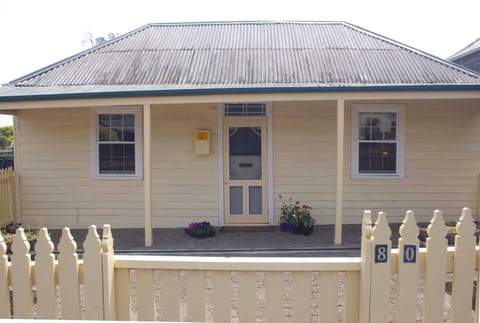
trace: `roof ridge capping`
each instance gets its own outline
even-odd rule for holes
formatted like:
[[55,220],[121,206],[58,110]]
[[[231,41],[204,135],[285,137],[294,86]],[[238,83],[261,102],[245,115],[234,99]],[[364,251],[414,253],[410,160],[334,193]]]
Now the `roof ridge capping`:
[[371,37],[374,37],[383,41],[404,49],[431,60],[439,63],[449,68],[456,70],[465,74],[471,76],[480,80],[480,74],[474,72],[470,70],[452,62],[446,59],[443,59],[435,55],[426,52],[390,38],[371,31],[357,25],[347,22],[343,21],[342,24],[365,34]]
[[343,24],[346,22],[340,21],[328,21],[292,20],[244,20],[246,21],[238,20],[234,20],[230,21],[226,20],[227,21],[204,21],[182,22],[164,22],[150,23],[145,26],[149,26],[182,26],[205,25],[247,25],[251,25],[258,24],[256,25],[277,24]]

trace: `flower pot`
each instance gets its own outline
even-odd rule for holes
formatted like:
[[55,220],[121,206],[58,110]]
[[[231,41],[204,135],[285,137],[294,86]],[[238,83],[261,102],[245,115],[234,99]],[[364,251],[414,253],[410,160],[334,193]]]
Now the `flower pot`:
[[190,236],[197,239],[202,239],[215,236],[215,231],[200,230],[196,230],[190,231],[186,229],[185,228],[185,233]]
[[288,224],[286,223],[280,223],[280,231],[282,232],[286,232],[288,229]]
[[294,233],[295,231],[295,226],[291,224],[288,224],[288,230],[290,233]]
[[302,234],[305,236],[309,236],[313,231],[313,225],[309,225],[311,226],[304,226],[303,229]]
[[303,229],[303,227],[301,224],[294,227],[294,233],[298,235],[302,233]]

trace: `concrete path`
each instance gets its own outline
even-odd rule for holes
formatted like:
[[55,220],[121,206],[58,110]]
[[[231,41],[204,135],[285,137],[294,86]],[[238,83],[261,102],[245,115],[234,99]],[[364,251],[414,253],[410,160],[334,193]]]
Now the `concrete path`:
[[[151,248],[144,247],[144,229],[112,229],[114,240],[114,249],[116,254],[139,254],[217,256],[300,256],[307,257],[330,256],[335,257],[344,256],[355,257],[360,256],[361,225],[343,225],[343,245],[334,245],[334,225],[317,225],[310,236],[296,235],[280,231],[278,226],[274,226],[270,232],[226,232],[218,229],[215,237],[203,239],[195,239],[185,234],[183,228],[163,229],[153,229],[154,244]],[[82,253],[83,245],[87,230],[70,230],[78,244],[79,253]],[[51,230],[50,232],[53,242],[57,243],[61,234],[60,230]],[[392,230],[392,242],[395,243],[398,238],[397,231],[398,225]],[[98,232],[101,236],[101,228]]]

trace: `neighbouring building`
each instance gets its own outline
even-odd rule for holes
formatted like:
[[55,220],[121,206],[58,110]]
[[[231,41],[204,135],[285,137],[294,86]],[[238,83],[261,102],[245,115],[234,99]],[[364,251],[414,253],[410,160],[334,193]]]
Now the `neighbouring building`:
[[480,73],[480,38],[475,41],[448,58],[448,60],[465,67],[478,73]]

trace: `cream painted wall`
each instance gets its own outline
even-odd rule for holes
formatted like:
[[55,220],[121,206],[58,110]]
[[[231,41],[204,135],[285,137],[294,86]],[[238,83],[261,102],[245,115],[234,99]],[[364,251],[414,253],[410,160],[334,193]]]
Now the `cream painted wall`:
[[92,179],[90,171],[90,110],[86,108],[68,109],[30,110],[19,112],[19,136],[15,140],[20,155],[18,166],[21,176],[21,195],[22,223],[28,227],[37,227],[45,224],[50,228],[59,228],[65,226],[84,228],[91,224],[102,225],[109,222],[114,227],[141,227],[143,223],[143,180]]
[[[460,215],[462,207],[467,206],[473,209],[473,213],[477,214],[479,193],[480,155],[480,106],[478,102],[463,103],[457,102],[444,103],[423,101],[406,101],[405,175],[403,179],[390,180],[382,179],[352,179],[350,175],[351,139],[351,102],[346,102],[344,182],[344,223],[360,223],[363,209],[372,209],[375,215],[380,210],[385,211],[390,221],[401,222],[406,210],[411,209],[415,211],[420,222],[430,220],[434,209],[443,209],[446,218],[452,220]],[[336,116],[335,103],[303,102],[273,103],[274,180],[275,222],[279,221],[281,203],[278,194],[313,206],[312,214],[317,220],[318,224],[334,223],[335,210],[336,148]]]
[[[46,225],[51,228],[67,226],[84,228],[90,224],[102,225],[107,222],[118,228],[144,227],[143,180],[99,179],[92,179],[90,171],[90,110],[86,108],[70,109],[27,110],[19,112],[19,136],[17,140],[20,155],[18,167],[21,173],[22,209],[23,223],[31,227]],[[193,221],[210,221],[217,225],[218,220],[217,123],[216,104],[202,104],[200,105],[184,105],[152,106],[152,167],[153,199],[153,227],[183,226]],[[194,154],[194,129],[209,129],[211,154],[207,156],[199,156]]]
[[[480,103],[470,102],[419,101],[406,101],[406,135],[405,178],[397,180],[370,180],[350,179],[351,138],[350,129],[350,101],[346,102],[344,223],[360,223],[363,209],[384,210],[392,222],[400,222],[406,209],[414,209],[420,221],[428,219],[435,208],[443,209],[448,219],[458,216],[462,207],[469,206],[477,214],[479,189],[480,155]],[[18,111],[19,129],[16,143],[20,157],[17,165],[21,175],[21,200],[23,223],[32,227],[47,225],[52,228],[66,226],[83,228],[90,224],[111,223],[113,227],[143,227],[143,180],[92,179],[90,172],[90,113],[88,108],[66,109],[39,109]],[[193,221],[209,221],[217,225],[219,212],[217,136],[217,105],[213,103],[196,104],[152,105],[153,227],[183,226]],[[280,207],[279,194],[313,206],[312,213],[319,224],[334,223],[335,210],[336,154],[336,103],[332,101],[314,102],[272,102],[273,142],[273,172],[275,223],[279,223]],[[194,129],[209,129],[211,154],[207,156],[194,155]]]
[[429,221],[435,208],[443,210],[446,220],[452,220],[460,216],[461,209],[466,206],[471,208],[475,216],[478,211],[480,160],[480,105],[476,103],[464,103],[456,102],[446,103],[417,101],[406,103],[405,121],[406,125],[405,140],[405,178],[396,180],[368,180],[350,179],[350,155],[351,149],[350,119],[351,115],[349,108],[346,123],[346,144],[344,212],[344,223],[360,223],[363,209],[371,209],[375,215],[381,210],[387,212],[388,219],[393,222],[401,222],[407,209],[415,210],[417,221]]
[[312,206],[312,214],[317,220],[317,224],[333,224],[335,217],[336,153],[336,103],[316,102],[284,102],[272,104],[273,120],[273,158],[275,223],[279,222],[281,203],[279,199],[280,194],[287,202],[289,198]]
[[[218,224],[219,216],[217,153],[217,104],[212,104],[171,105],[152,106],[152,175],[153,227],[185,226],[194,221],[209,221],[213,224]],[[210,155],[206,156],[194,154],[194,133],[196,129],[210,129]]]

